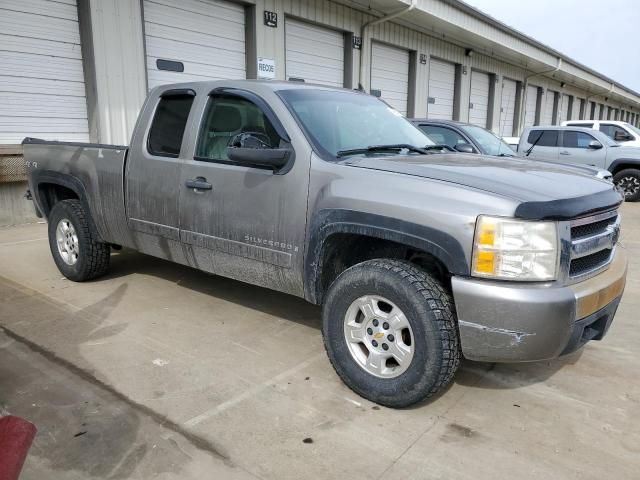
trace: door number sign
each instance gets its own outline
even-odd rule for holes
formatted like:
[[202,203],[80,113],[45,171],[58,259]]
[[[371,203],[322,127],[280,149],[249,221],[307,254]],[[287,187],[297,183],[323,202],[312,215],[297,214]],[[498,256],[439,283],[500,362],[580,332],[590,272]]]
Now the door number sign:
[[277,28],[278,18],[278,16],[276,12],[269,11],[266,10],[262,13],[264,13],[264,25],[269,27],[276,28]]

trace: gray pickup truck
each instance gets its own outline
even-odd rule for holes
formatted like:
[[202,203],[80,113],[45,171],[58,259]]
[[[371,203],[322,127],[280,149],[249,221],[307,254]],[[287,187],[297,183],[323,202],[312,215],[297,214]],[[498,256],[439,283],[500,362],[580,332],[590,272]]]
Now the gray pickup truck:
[[126,247],[205,271],[298,296],[322,307],[322,331],[328,355],[339,376],[355,393],[391,408],[411,405],[445,388],[452,380],[462,358],[494,362],[514,362],[550,359],[577,349],[590,340],[601,340],[611,323],[625,286],[626,258],[619,243],[621,195],[612,184],[558,165],[457,153],[441,153],[423,133],[380,100],[359,92],[286,82],[226,81],[172,85],[154,88],[143,107],[129,146],[59,143],[27,138],[24,142],[30,189],[38,211],[48,220],[50,248],[59,270],[75,282],[95,278],[107,272],[111,248]]

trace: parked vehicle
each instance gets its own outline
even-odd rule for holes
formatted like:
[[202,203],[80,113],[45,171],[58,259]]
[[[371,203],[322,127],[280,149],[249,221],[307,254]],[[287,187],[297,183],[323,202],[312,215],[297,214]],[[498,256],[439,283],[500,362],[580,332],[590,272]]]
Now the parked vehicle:
[[421,130],[435,143],[441,145],[446,145],[453,149],[463,153],[474,153],[495,156],[513,156],[514,152],[503,140],[492,132],[484,128],[467,123],[449,120],[411,119],[410,121]]
[[519,142],[520,138],[518,137],[502,137],[502,139],[513,151],[517,151],[517,149]]
[[[501,157],[517,155],[517,145],[511,145],[487,129],[474,125],[462,122],[447,120],[411,119],[412,123],[419,128],[435,143],[448,146],[458,151],[468,153],[476,153]],[[585,165],[573,164],[571,166],[579,172],[598,177],[612,182],[612,176],[610,172],[604,169]],[[516,137],[509,137],[514,141],[520,139]]]
[[606,120],[574,120],[562,122],[561,126],[569,126],[587,128],[597,130],[603,133],[616,142],[628,147],[640,147],[640,129],[626,122]]
[[452,380],[462,357],[493,362],[529,361],[554,358],[605,336],[624,290],[626,271],[625,249],[617,248],[620,226],[618,211],[623,196],[609,183],[558,165],[540,164],[516,158],[498,158],[455,153],[430,154],[428,138],[396,112],[371,95],[351,91],[291,82],[221,81],[162,86],[151,91],[140,114],[130,146],[48,142],[29,138],[23,141],[31,191],[38,211],[47,218],[51,253],[60,271],[71,280],[85,282],[107,272],[111,246],[123,246],[202,270],[295,295],[322,306],[322,331],[327,353],[340,378],[359,395],[391,407],[405,407],[443,390]]
[[531,159],[537,159],[561,163],[582,164],[608,170],[613,176],[614,184],[623,191],[626,201],[640,201],[640,149],[633,147],[627,147],[621,146],[600,131],[578,127],[526,127],[522,133],[518,150],[518,155]]

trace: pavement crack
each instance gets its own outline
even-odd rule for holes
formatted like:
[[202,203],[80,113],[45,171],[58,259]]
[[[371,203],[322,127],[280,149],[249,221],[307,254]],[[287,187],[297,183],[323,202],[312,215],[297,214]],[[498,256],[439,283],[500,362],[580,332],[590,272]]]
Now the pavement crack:
[[49,361],[60,366],[85,381],[108,393],[140,414],[149,418],[160,426],[181,436],[195,447],[216,457],[224,462],[227,466],[236,467],[228,456],[209,440],[190,431],[163,415],[148,407],[133,400],[112,386],[97,378],[93,374],[86,370],[61,357],[54,352],[43,347],[20,335],[5,326],[0,326],[0,330],[10,338],[43,357]]

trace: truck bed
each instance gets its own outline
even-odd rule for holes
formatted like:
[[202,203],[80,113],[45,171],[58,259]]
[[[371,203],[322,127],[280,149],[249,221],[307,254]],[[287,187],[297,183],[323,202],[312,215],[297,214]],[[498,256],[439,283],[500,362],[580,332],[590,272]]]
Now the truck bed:
[[90,210],[99,234],[104,241],[129,246],[131,241],[126,221],[124,194],[124,172],[128,151],[128,146],[87,143],[50,141],[28,137],[23,140],[24,154],[30,189],[37,207],[46,217],[48,212],[48,207],[45,192],[47,185],[55,183],[64,185],[75,192]]

